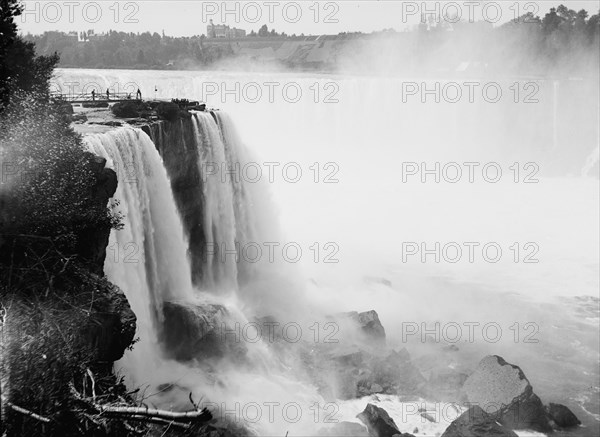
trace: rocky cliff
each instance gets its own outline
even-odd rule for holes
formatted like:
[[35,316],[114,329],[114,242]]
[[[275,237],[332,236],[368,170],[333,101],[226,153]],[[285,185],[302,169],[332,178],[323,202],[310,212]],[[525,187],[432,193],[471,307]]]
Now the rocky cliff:
[[144,131],[148,134],[156,146],[163,160],[169,176],[173,193],[188,239],[191,268],[194,283],[198,284],[202,281],[204,273],[202,267],[204,263],[202,256],[206,246],[206,239],[203,220],[204,214],[202,174],[198,164],[199,160],[198,151],[193,124],[190,118],[185,118],[172,121],[161,121],[141,126]]

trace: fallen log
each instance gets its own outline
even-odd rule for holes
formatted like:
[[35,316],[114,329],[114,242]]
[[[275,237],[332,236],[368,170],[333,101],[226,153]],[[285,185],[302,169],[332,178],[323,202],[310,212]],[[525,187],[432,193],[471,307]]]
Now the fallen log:
[[168,426],[176,427],[184,429],[189,429],[192,424],[188,423],[179,422],[171,420],[163,419],[156,417],[136,415],[128,415],[122,419],[136,421],[147,423],[153,423],[161,425]]
[[207,422],[212,419],[212,415],[206,407],[205,409],[185,412],[175,412],[144,407],[109,406],[94,404],[95,408],[102,413],[108,414],[112,416],[137,416],[152,417],[162,419],[169,421],[200,422]]
[[15,411],[30,417],[44,423],[50,423],[51,419],[41,416],[26,409],[13,404],[7,401],[6,405]]

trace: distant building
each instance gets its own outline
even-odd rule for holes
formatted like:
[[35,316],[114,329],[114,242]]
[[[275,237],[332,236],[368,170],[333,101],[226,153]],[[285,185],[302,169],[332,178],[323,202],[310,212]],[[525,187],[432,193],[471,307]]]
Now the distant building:
[[[86,42],[95,37],[95,31],[92,29],[87,30],[89,31],[75,32],[75,34],[77,37],[79,42]],[[73,34],[73,31],[68,34]]]
[[207,29],[207,38],[242,38],[246,36],[246,31],[242,29],[231,28],[227,25],[215,25],[211,19]]

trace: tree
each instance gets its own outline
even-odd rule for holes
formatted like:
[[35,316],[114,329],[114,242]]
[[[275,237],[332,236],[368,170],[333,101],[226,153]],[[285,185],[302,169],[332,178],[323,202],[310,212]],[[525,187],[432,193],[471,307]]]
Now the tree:
[[40,97],[47,97],[49,84],[53,71],[59,59],[56,53],[49,56],[36,56],[34,43],[26,42],[17,34],[17,27],[14,19],[22,14],[22,8],[17,0],[0,0],[0,56],[2,60],[0,64],[0,114],[4,111],[14,95],[18,94],[19,90],[33,93]]
[[141,64],[142,65],[146,64],[145,56],[143,51],[141,48],[138,52],[136,60],[137,64]]
[[265,24],[259,29],[258,34],[259,37],[267,37],[269,36],[269,32],[268,28],[266,24]]
[[561,17],[557,13],[555,8],[551,8],[549,12],[545,15],[542,21],[542,29],[547,36],[557,30],[562,21]]

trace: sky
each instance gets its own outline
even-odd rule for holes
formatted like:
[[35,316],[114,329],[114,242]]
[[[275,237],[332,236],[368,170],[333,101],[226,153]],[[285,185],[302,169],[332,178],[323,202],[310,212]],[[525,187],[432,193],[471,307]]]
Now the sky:
[[[289,34],[333,34],[356,31],[369,32],[392,28],[398,31],[408,30],[420,21],[422,13],[441,15],[451,21],[457,18],[473,22],[483,19],[497,25],[530,11],[542,16],[552,7],[559,5],[560,1],[455,1],[429,2],[417,1],[312,1],[230,1],[168,0],[119,1],[113,0],[79,1],[75,0],[55,1],[50,0],[32,1],[24,1],[25,13],[17,21],[21,32],[36,34],[54,30],[67,32],[93,29],[97,33],[113,30],[138,33],[145,31],[163,33],[169,36],[189,36],[205,34],[207,25],[211,19],[216,24],[224,23],[247,31],[258,30],[264,23],[271,29]],[[574,10],[585,9],[592,14],[597,13],[600,8],[600,1],[575,1],[562,1]]]

